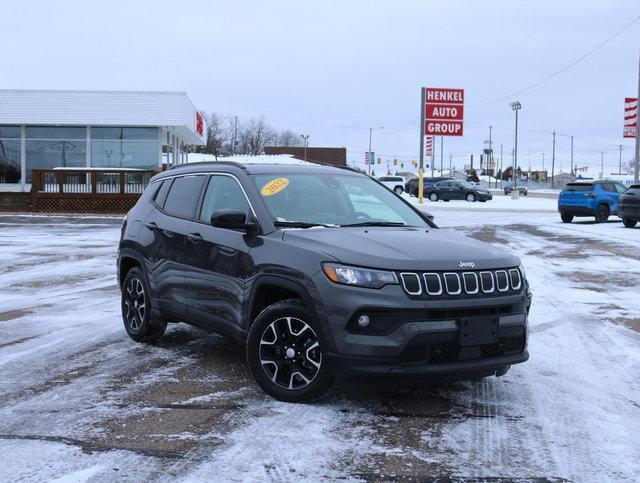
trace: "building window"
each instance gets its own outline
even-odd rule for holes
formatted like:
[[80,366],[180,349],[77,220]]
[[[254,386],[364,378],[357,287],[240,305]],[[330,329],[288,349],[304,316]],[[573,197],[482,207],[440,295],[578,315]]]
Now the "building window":
[[21,165],[20,161],[21,141],[21,130],[20,126],[0,126],[0,183],[19,183],[21,178]]
[[35,126],[26,128],[26,158],[27,182],[31,182],[32,169],[49,169],[57,167],[84,167],[86,163],[86,127],[43,127]]
[[91,165],[96,167],[152,169],[157,167],[158,147],[158,128],[120,127],[91,127]]

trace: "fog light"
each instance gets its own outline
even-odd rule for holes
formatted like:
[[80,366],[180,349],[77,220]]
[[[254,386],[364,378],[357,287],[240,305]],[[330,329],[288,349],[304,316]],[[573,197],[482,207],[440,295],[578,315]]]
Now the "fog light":
[[361,315],[358,319],[358,325],[363,328],[368,326],[370,322],[369,317],[366,315]]

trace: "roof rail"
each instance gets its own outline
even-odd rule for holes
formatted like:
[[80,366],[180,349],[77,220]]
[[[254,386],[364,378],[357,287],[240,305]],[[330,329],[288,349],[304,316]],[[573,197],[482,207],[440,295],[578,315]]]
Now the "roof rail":
[[201,166],[202,165],[208,165],[213,166],[222,164],[237,167],[246,170],[246,165],[237,162],[221,160],[222,161],[208,161],[188,163],[179,164],[168,169],[171,170],[187,167],[192,167],[197,165]]

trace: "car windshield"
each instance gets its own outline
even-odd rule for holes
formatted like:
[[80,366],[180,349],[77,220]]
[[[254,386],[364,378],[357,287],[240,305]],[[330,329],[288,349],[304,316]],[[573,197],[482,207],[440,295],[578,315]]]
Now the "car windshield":
[[411,226],[424,227],[430,226],[425,220],[388,189],[363,175],[335,174],[294,173],[296,174],[280,174],[252,175],[253,181],[276,226],[303,228],[319,225],[363,225]]

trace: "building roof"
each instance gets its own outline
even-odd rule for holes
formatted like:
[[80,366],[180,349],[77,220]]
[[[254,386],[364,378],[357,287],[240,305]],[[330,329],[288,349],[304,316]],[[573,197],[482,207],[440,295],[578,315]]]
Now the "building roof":
[[164,127],[177,136],[186,144],[204,145],[204,125],[200,134],[197,129],[197,110],[184,92],[151,91],[94,91],[72,90],[0,90],[0,124],[51,125],[132,126]]

